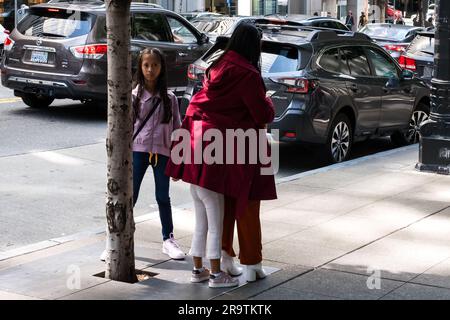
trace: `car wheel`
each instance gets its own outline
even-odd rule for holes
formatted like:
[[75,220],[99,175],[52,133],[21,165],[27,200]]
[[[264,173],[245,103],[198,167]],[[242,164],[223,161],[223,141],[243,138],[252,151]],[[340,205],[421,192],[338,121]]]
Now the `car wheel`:
[[409,125],[408,130],[404,133],[398,131],[393,133],[391,136],[391,140],[393,144],[397,146],[401,146],[418,143],[420,138],[420,127],[423,123],[429,119],[429,106],[423,103],[419,103],[415,110],[412,113]]
[[47,108],[54,100],[54,98],[38,95],[26,93],[22,95],[22,99],[25,104],[32,108]]
[[349,118],[344,114],[339,114],[334,120],[329,131],[329,133],[326,147],[326,151],[328,155],[329,160],[333,163],[337,163],[342,162],[347,160],[349,156],[353,141],[352,128]]

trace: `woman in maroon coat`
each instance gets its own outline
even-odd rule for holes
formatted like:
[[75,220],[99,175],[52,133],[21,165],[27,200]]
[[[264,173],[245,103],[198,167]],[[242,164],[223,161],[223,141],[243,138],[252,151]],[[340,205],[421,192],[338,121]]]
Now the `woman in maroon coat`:
[[[179,148],[179,144],[174,143],[171,159],[165,173],[174,178],[190,183],[195,203],[203,197],[197,193],[207,190],[226,197],[227,201],[232,201],[233,206],[224,205],[229,209],[225,214],[232,216],[233,226],[235,216],[238,220],[247,210],[250,200],[266,200],[277,199],[273,175],[261,175],[261,169],[264,167],[257,154],[257,162],[250,161],[254,152],[259,153],[253,146],[267,146],[267,141],[263,130],[267,123],[273,122],[274,110],[271,100],[266,97],[266,92],[260,69],[261,43],[261,34],[253,25],[241,24],[234,32],[224,53],[206,71],[202,89],[192,98],[181,128],[188,131],[190,141],[178,141],[191,150]],[[217,272],[217,262],[220,270],[220,244],[218,257],[215,245],[214,255],[209,254],[210,242],[207,249],[208,254],[196,251],[198,246],[198,234],[200,221],[198,202],[196,208],[196,226],[191,251],[194,258],[193,278],[197,273],[195,267],[203,273],[201,257],[210,256],[212,273]],[[236,146],[237,139],[227,134],[231,131],[239,135],[239,129],[243,132],[254,132],[257,137],[256,143],[247,141],[237,155],[240,146]],[[206,212],[207,219],[208,241],[212,238],[216,241],[218,237],[210,237],[211,230],[218,230],[222,237],[223,219],[211,219],[210,212]],[[216,149],[214,155],[223,157],[215,162],[205,161],[214,141],[222,144],[221,150]],[[203,135],[212,129],[221,134],[221,139],[208,139]],[[174,161],[174,150],[182,150],[183,161]],[[228,269],[233,267],[232,259],[227,253],[224,262]],[[223,217],[223,208],[210,209]],[[259,216],[254,220],[257,225],[254,229],[260,229]],[[245,159],[244,163],[237,161],[241,156]],[[211,227],[212,222],[221,224]],[[198,157],[198,149],[203,156]],[[220,201],[216,201],[216,205],[221,206]],[[208,206],[203,202],[204,207],[208,210]],[[258,130],[264,133],[258,135]],[[230,150],[230,145],[235,147]]]

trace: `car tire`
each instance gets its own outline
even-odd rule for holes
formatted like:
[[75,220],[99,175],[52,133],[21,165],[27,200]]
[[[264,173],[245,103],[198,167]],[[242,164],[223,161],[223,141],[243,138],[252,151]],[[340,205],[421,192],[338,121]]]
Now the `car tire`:
[[410,121],[408,129],[406,132],[397,131],[391,134],[391,142],[396,146],[403,146],[418,143],[420,138],[419,129],[423,122],[429,119],[430,109],[428,105],[421,102],[417,106],[413,112]]
[[338,114],[333,121],[329,131],[325,151],[326,151],[328,160],[332,163],[337,163],[342,162],[348,160],[350,154],[353,141],[353,131],[351,123],[348,117],[344,114]]
[[30,107],[33,108],[47,108],[54,100],[54,98],[38,95],[26,93],[21,96],[21,97],[24,103]]

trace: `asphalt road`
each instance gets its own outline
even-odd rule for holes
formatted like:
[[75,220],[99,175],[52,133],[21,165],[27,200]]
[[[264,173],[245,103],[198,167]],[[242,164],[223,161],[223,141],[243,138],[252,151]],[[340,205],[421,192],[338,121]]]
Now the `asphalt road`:
[[[3,185],[0,179],[0,190],[5,190],[0,195],[0,251],[8,250],[44,240],[98,228],[105,226],[104,209],[104,178],[106,170],[94,177],[86,175],[86,182],[92,186],[80,185],[79,202],[73,202],[70,197],[59,200],[58,196],[67,184],[73,183],[74,179],[66,173],[58,174],[58,170],[50,169],[38,175],[36,171],[43,171],[41,166],[34,168],[38,162],[30,164],[22,171],[14,161],[5,161],[13,156],[53,150],[75,152],[73,148],[104,143],[106,132],[106,111],[101,108],[93,108],[71,100],[61,100],[54,102],[50,108],[42,110],[29,109],[20,99],[14,97],[11,91],[0,86],[0,157],[1,163],[8,163],[9,168],[0,168],[9,174],[9,180],[14,186]],[[276,178],[284,177],[319,168],[327,165],[319,148],[301,147],[297,145],[280,144],[280,168]],[[154,198],[153,179],[150,174],[144,181],[140,198],[135,209],[136,217],[156,210],[157,206]],[[354,145],[352,157],[356,158],[393,148],[388,139],[378,139]],[[191,201],[187,184],[177,183],[171,186],[172,206],[179,206]],[[92,197],[100,198],[94,205]],[[23,188],[23,196],[20,195],[20,188]]]

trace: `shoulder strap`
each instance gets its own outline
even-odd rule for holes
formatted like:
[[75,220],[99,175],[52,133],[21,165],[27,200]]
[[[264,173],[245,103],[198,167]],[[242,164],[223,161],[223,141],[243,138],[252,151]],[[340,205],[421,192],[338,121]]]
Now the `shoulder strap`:
[[156,109],[159,105],[161,101],[162,100],[158,100],[158,101],[153,107],[149,113],[148,113],[146,117],[140,125],[140,126],[136,132],[133,136],[133,142],[135,139],[141,131],[147,122],[153,114],[154,113]]

